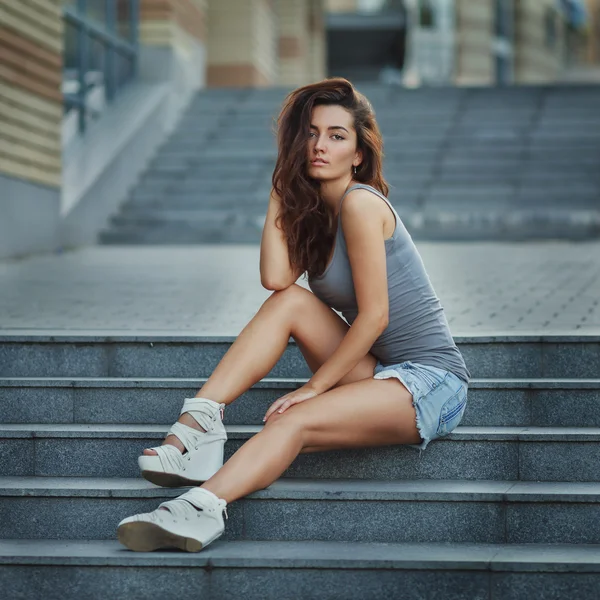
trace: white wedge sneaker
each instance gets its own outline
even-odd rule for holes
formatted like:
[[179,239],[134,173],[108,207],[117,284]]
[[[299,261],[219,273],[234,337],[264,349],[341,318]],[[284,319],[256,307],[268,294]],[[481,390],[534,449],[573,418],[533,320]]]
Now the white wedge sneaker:
[[[206,489],[200,488],[193,488],[177,498],[161,503],[157,509],[151,512],[134,515],[123,520],[118,524],[117,535],[118,541],[132,551],[149,552],[159,549],[176,548],[189,552],[198,552],[223,534],[224,528],[223,512],[227,515],[227,502]],[[168,511],[160,508],[165,507]]]
[[222,420],[225,404],[202,398],[186,398],[180,414],[189,413],[206,432],[198,430],[178,422],[173,425],[168,433],[177,436],[187,450],[184,455],[175,446],[168,444],[151,448],[156,451],[156,455],[139,455],[138,462],[142,476],[147,480],[157,485],[167,487],[190,486],[199,485],[214,475],[223,466],[224,446],[227,436]]

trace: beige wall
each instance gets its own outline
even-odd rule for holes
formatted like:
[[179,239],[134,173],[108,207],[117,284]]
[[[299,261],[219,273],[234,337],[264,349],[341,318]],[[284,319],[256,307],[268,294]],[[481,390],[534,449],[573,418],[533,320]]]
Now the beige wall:
[[327,12],[352,12],[356,11],[357,5],[357,0],[324,0],[325,4],[326,4],[325,8]]
[[273,0],[208,0],[208,57],[207,82],[208,86],[223,87],[253,86],[260,87],[273,84],[277,76],[277,23]]
[[556,7],[554,0],[515,0],[515,39],[514,43],[515,59],[515,83],[539,83],[555,81],[561,72],[564,40],[562,20],[559,14],[555,11],[557,38],[554,48],[549,48],[546,43],[546,23],[545,19],[546,11]]
[[[208,44],[208,64],[199,64],[191,52],[190,63],[207,74],[208,85],[263,86],[275,84],[299,85],[324,78],[326,55],[322,0],[278,0],[286,6],[278,13],[277,0],[140,0],[140,42],[147,46],[167,46],[185,53],[193,41]],[[61,13],[61,0],[0,0],[0,173],[58,188],[61,182],[61,129],[63,113],[61,88],[63,37],[64,24]]]
[[279,26],[278,47],[279,71],[277,83],[284,86],[302,85],[325,78],[326,68],[326,40],[324,4],[323,0],[277,0],[276,5]]
[[309,0],[302,1],[294,0],[277,0],[276,4],[279,21],[278,51],[279,59],[279,77],[278,82],[282,85],[300,85],[308,82],[309,78],[309,58],[310,34],[308,29],[310,12],[310,5]]
[[483,85],[492,84],[495,79],[495,72],[494,61],[491,50],[493,37],[493,22],[494,14],[491,0],[456,0],[456,9],[455,79],[456,85]]
[[588,33],[586,58],[587,62],[591,64],[600,65],[600,0],[586,0],[590,22]]
[[[207,36],[207,8],[208,0],[140,0],[140,23],[139,27],[140,43],[150,47],[166,47],[171,49],[182,57],[185,62],[191,62],[202,61],[196,67],[198,71],[203,71],[205,67],[204,60],[198,58],[198,48],[204,46]],[[203,77],[197,76],[202,81]]]
[[278,18],[275,0],[255,0],[254,3],[251,51],[252,62],[260,74],[259,85],[271,85],[277,82],[280,66],[278,58]]
[[237,87],[244,86],[261,87],[271,85],[299,85],[326,76],[326,53],[324,13],[324,0],[141,0],[141,14],[140,35],[142,44],[153,46],[184,46],[186,35],[205,42],[207,51],[206,84],[210,87]]
[[[560,15],[556,9],[555,0],[514,0],[514,83],[540,83],[556,81],[560,76],[563,67],[564,45],[564,26]],[[494,40],[494,0],[456,0],[456,29],[455,82],[459,85],[483,85],[495,83],[495,61],[492,49]],[[553,8],[556,27],[556,42],[553,47],[549,47],[546,40],[546,13]]]
[[178,44],[182,31],[203,42],[206,37],[206,18],[207,0],[140,0],[140,42],[147,45],[169,45]]
[[63,26],[58,0],[0,0],[0,172],[15,177],[55,187],[60,186],[61,174],[61,143],[62,99],[61,91]]
[[321,80],[325,78],[327,74],[327,54],[325,14],[325,5],[324,0],[307,0],[309,3],[309,13],[308,60],[309,80],[313,82]]

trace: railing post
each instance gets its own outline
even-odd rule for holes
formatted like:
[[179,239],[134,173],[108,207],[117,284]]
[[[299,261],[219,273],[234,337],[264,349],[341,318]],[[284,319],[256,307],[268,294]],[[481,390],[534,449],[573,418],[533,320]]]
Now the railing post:
[[[116,87],[116,63],[115,48],[113,40],[105,44],[106,48],[106,84],[107,98],[110,103],[114,99]],[[106,28],[111,36],[117,36],[116,15],[116,0],[105,0]]]
[[[84,133],[86,126],[87,109],[86,102],[87,84],[86,77],[88,69],[89,56],[88,55],[88,33],[84,23],[80,23],[77,27],[78,77],[79,88],[78,93],[79,106],[78,109],[78,118],[79,132]],[[77,0],[77,8],[79,15],[83,18],[86,13],[86,0]]]
[[135,47],[135,54],[132,60],[132,77],[137,76],[138,67],[139,45],[138,34],[139,12],[139,0],[131,0],[130,7],[130,43]]

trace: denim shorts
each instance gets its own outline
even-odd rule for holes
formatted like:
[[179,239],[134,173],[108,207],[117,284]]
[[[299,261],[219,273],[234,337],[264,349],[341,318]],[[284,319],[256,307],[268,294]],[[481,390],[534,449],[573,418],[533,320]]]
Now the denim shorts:
[[458,426],[465,412],[467,401],[467,383],[451,372],[438,368],[408,361],[397,364],[384,366],[378,361],[374,371],[374,379],[398,378],[413,396],[413,405],[416,411],[416,425],[422,439],[422,443],[409,446],[420,451],[425,450],[430,441],[448,435]]

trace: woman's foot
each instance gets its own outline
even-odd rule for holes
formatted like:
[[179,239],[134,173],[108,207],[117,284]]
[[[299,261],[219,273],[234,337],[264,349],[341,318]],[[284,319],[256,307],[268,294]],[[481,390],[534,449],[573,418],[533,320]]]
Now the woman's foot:
[[[161,446],[148,449],[137,459],[143,477],[156,485],[171,487],[198,485],[213,476],[223,466],[224,446],[227,436],[222,420],[225,405],[205,398],[187,398],[184,403],[180,418],[171,428],[166,438]],[[190,418],[196,426],[188,425]]]
[[227,517],[226,502],[205,488],[193,488],[177,498],[163,503],[154,511],[131,516],[121,521],[118,526],[117,535],[119,542],[133,551],[146,552],[166,548],[176,548],[190,552],[197,552],[222,535],[224,530],[223,511]]

